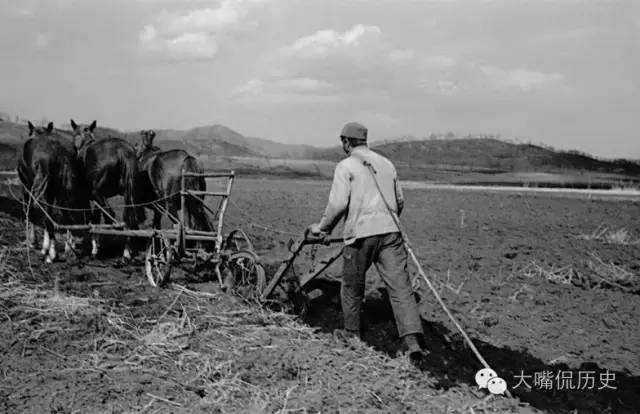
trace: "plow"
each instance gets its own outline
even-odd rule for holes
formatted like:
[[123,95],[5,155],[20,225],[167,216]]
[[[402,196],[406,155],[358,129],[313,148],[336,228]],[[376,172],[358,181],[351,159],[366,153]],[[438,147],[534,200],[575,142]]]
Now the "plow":
[[[221,287],[238,293],[245,298],[264,303],[272,299],[273,294],[284,281],[291,282],[287,275],[305,247],[337,245],[343,242],[342,238],[323,238],[313,237],[306,231],[295,240],[290,241],[288,256],[282,261],[273,275],[268,278],[260,256],[256,251],[250,238],[241,228],[235,228],[227,234],[223,234],[224,221],[235,177],[234,170],[198,174],[186,173],[181,176],[180,203],[180,215],[173,218],[172,228],[128,229],[125,224],[114,219],[110,224],[75,224],[71,225],[58,223],[52,216],[45,214],[44,219],[50,221],[56,232],[86,232],[91,235],[110,236],[117,238],[135,237],[145,241],[143,272],[150,286],[160,288],[171,282],[171,273],[178,267],[188,268],[191,272],[212,271]],[[286,291],[309,303],[305,290],[310,282],[320,275],[342,255],[342,248],[328,256],[315,261],[306,272],[296,278],[293,291]],[[191,228],[184,216],[187,197],[193,197],[203,204],[215,231],[202,231]],[[206,179],[226,179],[224,191],[196,191],[185,189],[185,180],[191,177],[202,177]],[[21,185],[14,171],[6,171],[0,175],[6,186]],[[30,201],[32,206],[44,210],[45,203],[33,197]],[[210,208],[205,202],[209,198],[219,199],[217,209]],[[14,196],[24,206],[28,200],[19,200]]]

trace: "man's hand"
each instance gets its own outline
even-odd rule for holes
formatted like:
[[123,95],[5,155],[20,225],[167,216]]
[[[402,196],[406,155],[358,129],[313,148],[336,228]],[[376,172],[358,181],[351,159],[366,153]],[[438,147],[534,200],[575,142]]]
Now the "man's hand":
[[328,245],[329,243],[329,234],[326,233],[321,230],[320,227],[319,223],[316,223],[309,225],[306,230],[306,234],[308,235],[309,234],[314,237],[322,239],[322,243]]
[[320,223],[314,223],[310,225],[309,225],[307,229],[308,233],[315,237],[320,237],[323,233],[320,228]]

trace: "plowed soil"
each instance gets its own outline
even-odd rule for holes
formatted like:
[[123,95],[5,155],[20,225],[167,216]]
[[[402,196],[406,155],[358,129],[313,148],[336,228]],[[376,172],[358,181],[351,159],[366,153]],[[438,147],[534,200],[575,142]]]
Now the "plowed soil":
[[[423,282],[416,282],[425,332],[425,344],[430,353],[419,369],[411,366],[402,352],[383,287],[374,269],[370,270],[364,316],[364,343],[345,344],[332,337],[331,331],[341,326],[339,299],[339,262],[310,287],[311,304],[302,321],[284,313],[275,313],[220,291],[216,284],[185,268],[174,271],[174,286],[153,290],[142,275],[141,254],[128,266],[118,264],[117,250],[105,251],[100,260],[63,260],[45,267],[38,253],[19,247],[23,238],[19,209],[3,198],[0,307],[2,360],[0,376],[0,410],[11,412],[539,412],[619,413],[640,412],[640,350],[638,276],[640,265],[638,204],[502,194],[485,194],[427,190],[406,190],[407,206],[402,218],[416,253],[439,294],[494,370],[505,379],[515,399],[491,395],[475,386],[474,373],[482,368]],[[330,187],[327,181],[237,180],[225,221],[225,234],[239,226],[251,236],[270,274],[287,252],[287,244],[309,224],[320,219]],[[340,246],[307,250],[294,267],[298,274],[316,262],[312,259]],[[518,383],[522,376],[531,387]]]

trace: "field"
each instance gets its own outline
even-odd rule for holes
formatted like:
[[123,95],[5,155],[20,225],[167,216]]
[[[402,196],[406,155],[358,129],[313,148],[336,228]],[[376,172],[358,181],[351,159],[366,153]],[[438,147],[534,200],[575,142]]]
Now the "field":
[[[492,396],[476,387],[473,374],[481,367],[422,281],[417,287],[429,355],[418,371],[403,356],[382,286],[374,269],[369,273],[364,343],[343,344],[330,335],[342,322],[337,298],[339,266],[332,267],[317,286],[310,309],[301,322],[292,315],[265,310],[220,292],[213,283],[203,282],[187,270],[176,272],[175,286],[159,291],[149,288],[138,265],[119,266],[114,256],[78,263],[61,261],[45,269],[36,251],[28,254],[19,244],[24,232],[9,199],[3,199],[0,263],[0,345],[2,349],[0,409],[9,412],[320,412],[506,412],[619,413],[640,412],[640,332],[637,325],[640,314],[640,226],[637,201],[615,201],[500,192],[470,192],[433,188],[406,188],[407,207],[401,216],[420,261],[443,299],[489,363],[507,383],[515,399]],[[285,254],[288,241],[321,216],[330,185],[326,181],[258,179],[239,179],[235,184],[224,232],[240,226],[252,236],[270,272]],[[295,269],[301,272],[310,261],[307,255]],[[522,376],[532,388],[517,383]]]

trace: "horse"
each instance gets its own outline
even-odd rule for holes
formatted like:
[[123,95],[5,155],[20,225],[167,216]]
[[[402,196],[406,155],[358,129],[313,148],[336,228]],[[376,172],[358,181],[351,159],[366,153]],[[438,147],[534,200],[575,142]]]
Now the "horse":
[[[23,198],[27,204],[26,224],[27,228],[27,243],[29,247],[35,247],[35,223],[44,221],[44,231],[41,254],[46,257],[44,262],[52,263],[57,257],[54,224],[51,220],[54,215],[55,206],[60,207],[63,223],[86,224],[86,217],[84,212],[89,211],[89,202],[88,193],[84,187],[82,165],[78,162],[76,150],[71,140],[53,129],[53,122],[49,122],[46,128],[36,127],[28,120],[29,133],[27,141],[24,143],[17,167],[18,176],[23,186]],[[71,232],[67,230],[67,239],[65,243],[65,253],[69,254],[73,250]]]
[[[153,228],[160,228],[163,210],[174,218],[178,217],[177,213],[181,206],[180,196],[182,175],[186,173],[195,173],[202,174],[203,170],[196,159],[184,150],[176,149],[163,151],[152,143],[156,135],[154,130],[142,131],[141,132],[141,145],[136,145],[139,170],[138,186],[144,202],[150,203],[158,199],[164,208],[151,204],[154,213],[153,222]],[[203,207],[204,195],[189,195],[185,197],[186,218],[188,227],[203,231],[212,231],[213,227],[208,219]],[[206,191],[205,177],[185,177],[185,186],[184,191]]]
[[[121,194],[124,198],[123,221],[128,229],[135,230],[139,229],[139,223],[145,221],[144,209],[135,205],[137,201],[136,190],[136,179],[138,172],[136,151],[132,145],[124,139],[116,137],[111,137],[96,139],[94,133],[97,123],[96,119],[89,125],[79,125],[71,118],[73,140],[85,172],[85,180],[90,192],[91,199],[95,201],[99,207],[92,210],[91,224],[99,224],[101,215],[104,215],[105,223],[111,220],[115,220],[115,214],[107,199]],[[127,261],[131,259],[131,237],[126,237],[122,260]],[[99,248],[99,239],[94,235],[92,239],[92,248],[91,253],[94,258],[97,256]]]

